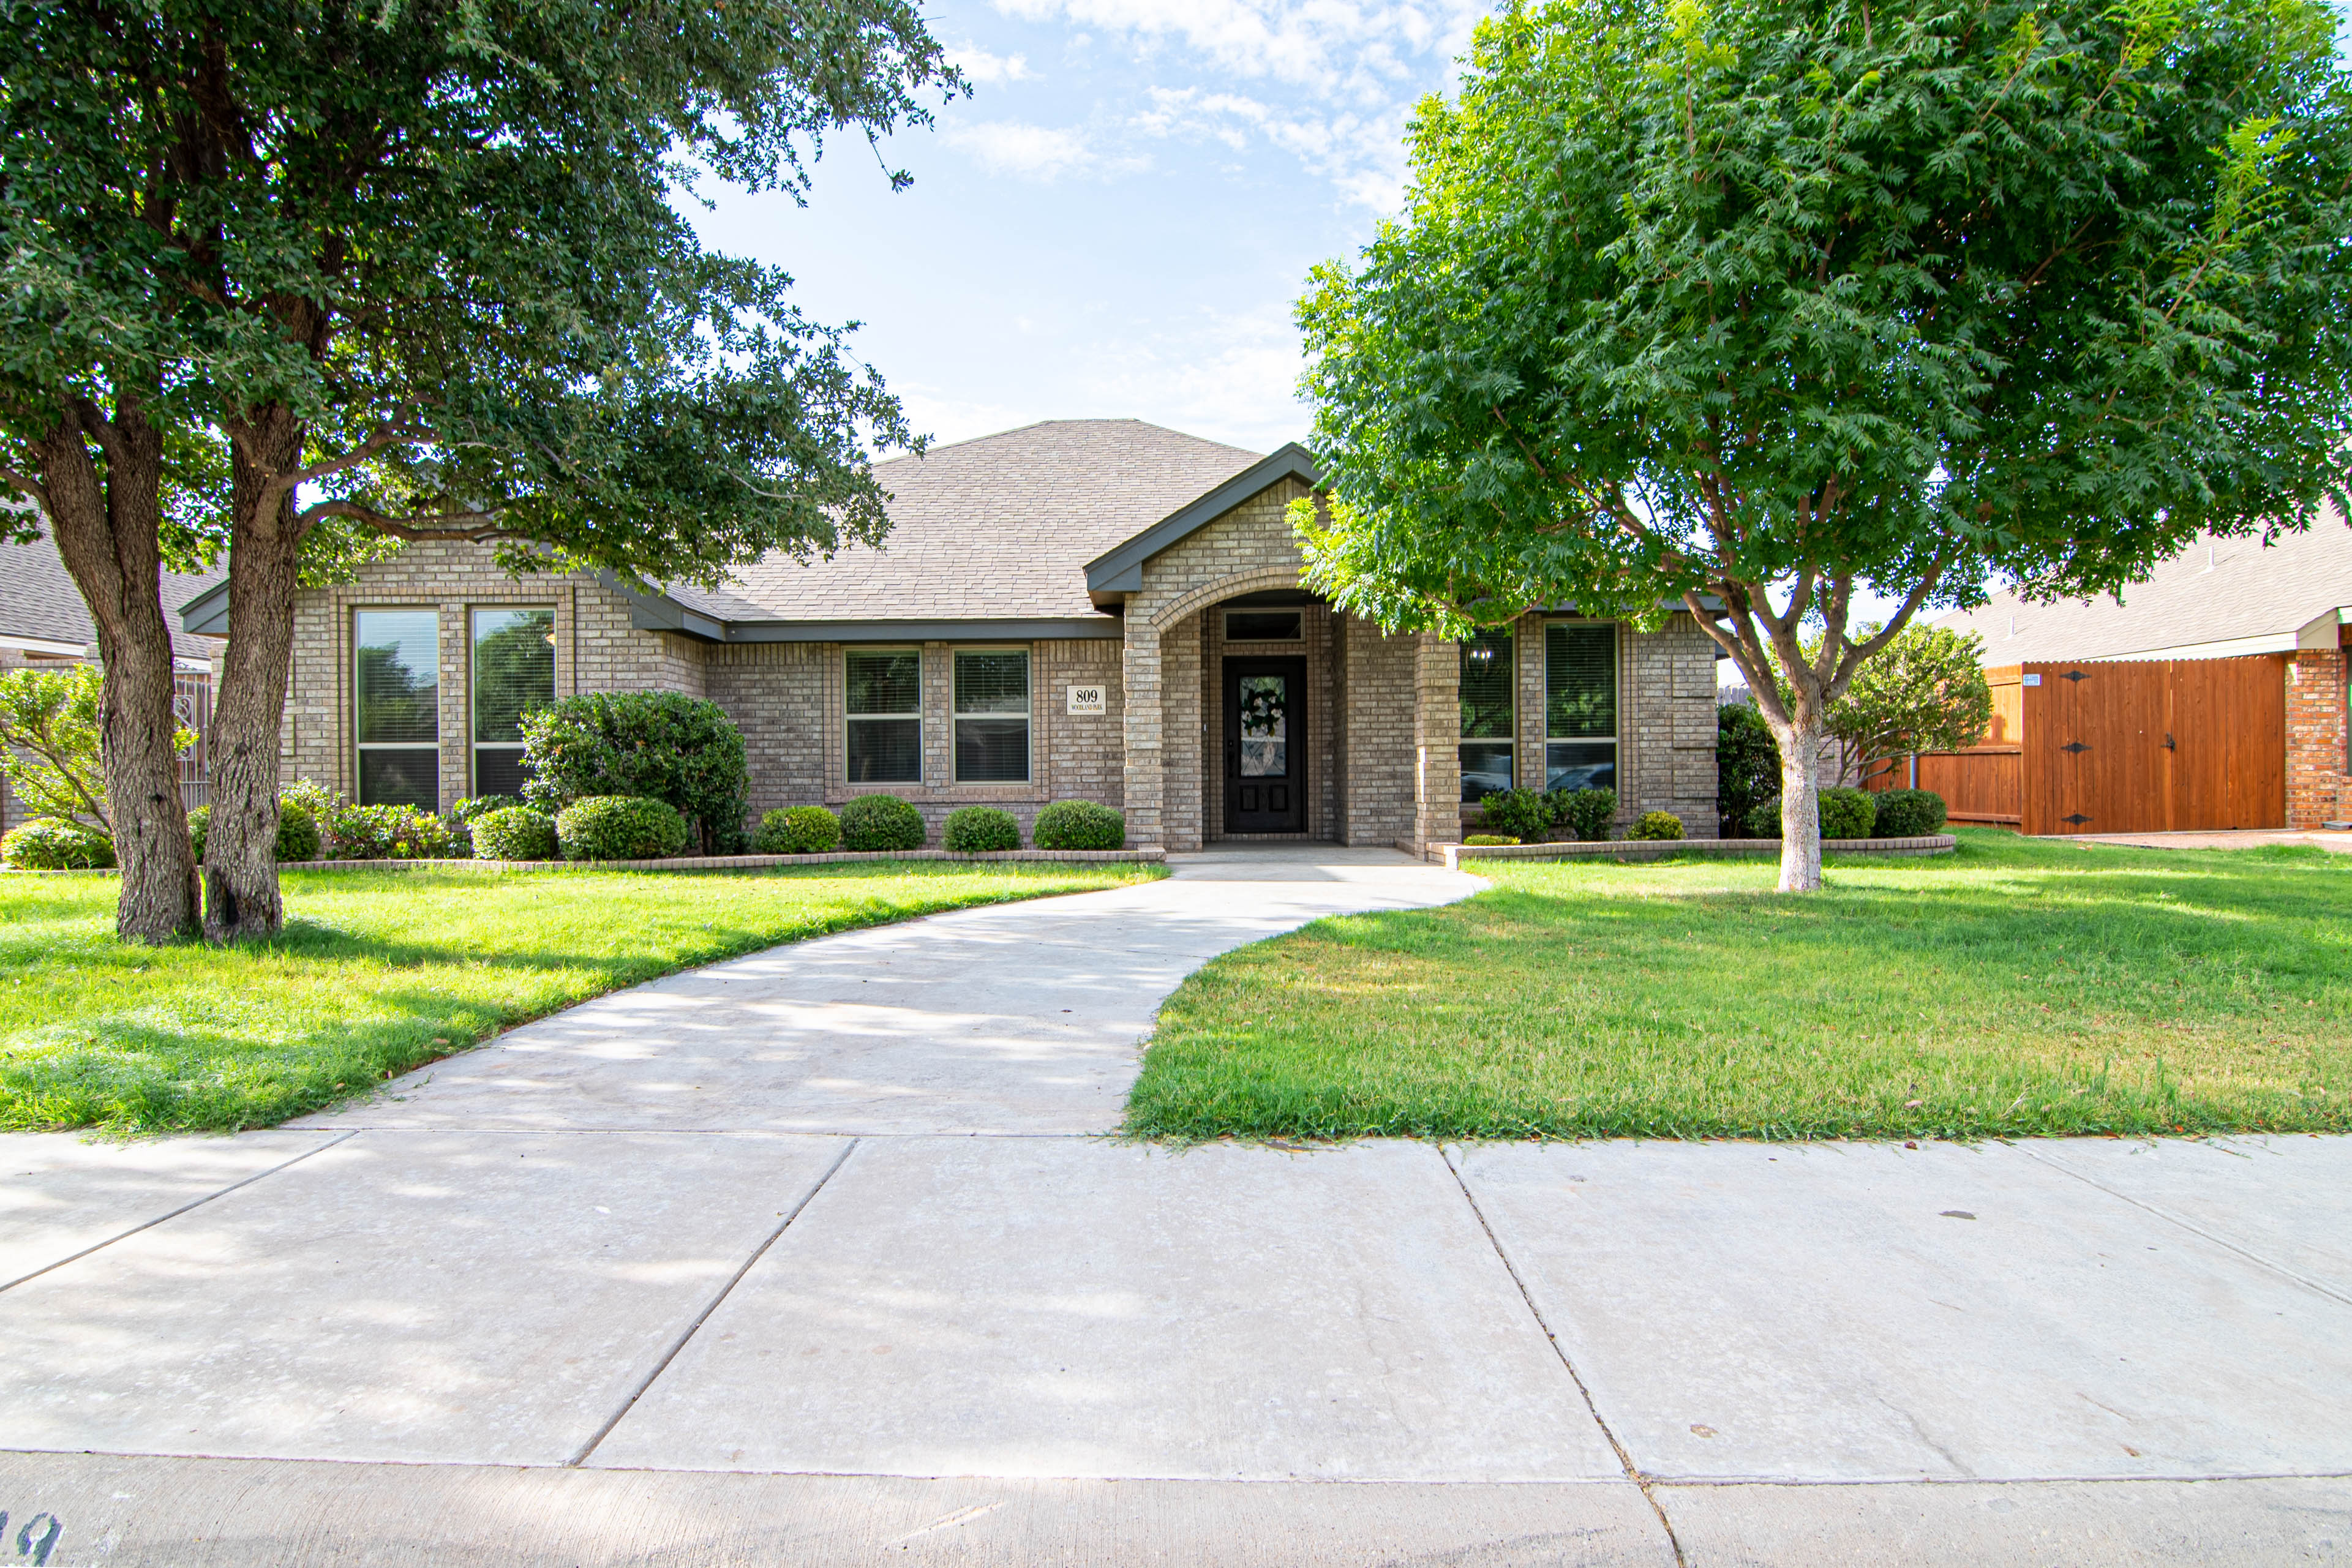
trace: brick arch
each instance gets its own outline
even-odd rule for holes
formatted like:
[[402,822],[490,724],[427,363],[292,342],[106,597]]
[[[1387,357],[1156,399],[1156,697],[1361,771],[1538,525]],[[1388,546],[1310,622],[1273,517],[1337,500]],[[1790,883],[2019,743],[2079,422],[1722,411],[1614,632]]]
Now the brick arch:
[[1305,569],[1300,565],[1257,569],[1191,590],[1150,616],[1154,632],[1163,632],[1194,612],[1225,599],[1259,591],[1298,587]]

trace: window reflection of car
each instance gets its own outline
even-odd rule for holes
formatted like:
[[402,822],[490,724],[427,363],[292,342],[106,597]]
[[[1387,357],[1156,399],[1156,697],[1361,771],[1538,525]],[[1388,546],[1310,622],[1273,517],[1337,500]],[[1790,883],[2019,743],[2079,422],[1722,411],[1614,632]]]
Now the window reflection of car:
[[1601,762],[1549,769],[1547,787],[1549,792],[1570,792],[1582,789],[1614,788],[1614,762]]
[[1475,802],[1489,792],[1506,790],[1515,787],[1509,758],[1504,757],[1485,767],[1465,769],[1463,775],[1463,799],[1467,802]]

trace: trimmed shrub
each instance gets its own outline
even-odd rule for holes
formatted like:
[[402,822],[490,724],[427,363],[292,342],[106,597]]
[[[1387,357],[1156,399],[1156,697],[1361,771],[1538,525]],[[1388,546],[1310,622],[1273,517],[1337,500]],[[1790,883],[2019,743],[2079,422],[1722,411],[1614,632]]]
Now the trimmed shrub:
[[[314,861],[321,858],[321,835],[314,819],[302,804],[281,798],[273,858],[279,862]],[[193,850],[197,860],[201,862],[208,836],[210,806],[198,807],[187,816]]]
[[519,797],[493,794],[460,799],[455,802],[449,814],[452,820],[469,826],[482,816],[493,811],[516,808],[525,804]]
[[522,789],[525,802],[540,811],[558,814],[576,801],[594,798],[633,797],[664,801],[695,824],[698,840],[708,852],[728,852],[742,845],[749,769],[742,734],[718,703],[674,693],[582,693],[525,716],[521,723],[525,760],[533,775]]
[[100,869],[115,866],[114,846],[107,836],[80,822],[46,816],[28,821],[0,838],[0,863],[11,868],[35,870]]
[[347,804],[339,794],[314,780],[303,779],[280,786],[281,810],[289,803],[300,807],[311,819],[320,839],[316,858],[326,859],[339,858],[339,850],[334,838],[334,819]]
[[1484,825],[1491,834],[1507,836],[1522,841],[1539,841],[1554,821],[1554,802],[1543,793],[1532,789],[1515,789],[1487,792],[1479,802],[1484,811]]
[[1821,835],[1826,840],[1853,840],[1872,837],[1877,807],[1870,793],[1856,789],[1831,788],[1820,790]]
[[1677,841],[1685,838],[1685,824],[1676,814],[1662,810],[1654,810],[1643,814],[1629,831],[1627,837],[1632,840],[1647,841]]
[[763,816],[752,846],[757,852],[772,854],[826,853],[840,845],[842,832],[840,821],[832,811],[821,806],[803,806],[771,810]]
[[928,831],[918,809],[902,799],[886,793],[856,797],[845,803],[838,817],[843,846],[852,851],[873,852],[914,850],[923,846]]
[[1589,789],[1561,792],[1556,797],[1555,820],[1567,825],[1580,841],[1601,841],[1609,838],[1618,802],[1615,790],[1607,789]]
[[340,806],[333,814],[330,827],[338,860],[415,860],[464,858],[471,855],[470,840],[447,821],[411,805]]
[[493,861],[546,861],[557,858],[557,831],[555,821],[525,806],[514,805],[487,810],[474,817],[471,825],[475,857]]
[[603,796],[576,800],[555,816],[558,850],[563,859],[572,861],[610,861],[654,859],[675,855],[687,845],[688,829],[682,815],[666,802],[639,797]]
[[1780,800],[1776,795],[1758,802],[1748,812],[1745,823],[1748,837],[1776,839],[1781,838]]
[[194,809],[187,814],[187,822],[194,858],[201,864],[204,856],[208,832],[210,808],[209,804]]
[[971,806],[952,810],[945,821],[942,846],[952,852],[975,853],[1012,851],[1021,847],[1018,823],[1009,813],[994,807]]
[[1032,826],[1032,844],[1037,849],[1061,851],[1099,851],[1122,849],[1125,842],[1124,819],[1121,811],[1090,801],[1067,800],[1052,803],[1039,812]]
[[[1745,702],[1719,705],[1717,757],[1718,782],[1717,810],[1727,835],[1735,835],[1746,828],[1758,806],[1777,797],[1780,766],[1777,744],[1759,711]],[[1777,821],[1771,832],[1759,836],[1779,837]]]
[[1947,804],[1939,793],[1928,790],[1904,789],[1882,791],[1875,795],[1876,811],[1874,832],[1881,837],[1913,837],[1940,833],[1947,822]]
[[1487,847],[1518,845],[1522,841],[1516,837],[1498,834],[1475,833],[1465,836],[1463,841],[1465,846],[1477,847]]

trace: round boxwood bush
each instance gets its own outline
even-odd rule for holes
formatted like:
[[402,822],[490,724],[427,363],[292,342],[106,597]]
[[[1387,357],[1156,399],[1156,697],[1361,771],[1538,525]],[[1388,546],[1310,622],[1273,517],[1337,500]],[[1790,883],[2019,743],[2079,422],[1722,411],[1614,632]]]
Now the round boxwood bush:
[[[278,862],[310,862],[321,859],[321,836],[315,819],[303,805],[281,799],[273,857]],[[193,852],[201,862],[208,836],[210,806],[196,807],[187,817]]]
[[1032,844],[1041,850],[1073,851],[1117,850],[1125,847],[1124,817],[1119,811],[1094,802],[1067,800],[1051,804],[1039,812],[1033,825]]
[[494,811],[520,806],[525,803],[517,796],[494,794],[458,799],[452,807],[449,815],[454,821],[469,825],[480,817]]
[[1518,838],[1502,834],[1482,833],[1473,833],[1465,836],[1462,842],[1467,847],[1492,847],[1518,845],[1521,841]]
[[717,702],[672,692],[593,692],[560,699],[522,716],[524,757],[531,776],[521,790],[525,803],[543,811],[559,812],[579,800],[604,797],[634,797],[664,800],[693,822],[706,852],[732,852],[741,846],[749,777],[746,747],[740,728]]
[[600,796],[583,799],[563,809],[554,819],[559,850],[563,859],[573,861],[612,861],[654,859],[676,854],[688,841],[684,818],[666,802],[636,797]]
[[918,849],[923,846],[928,832],[919,811],[908,801],[887,793],[856,797],[842,808],[838,819],[844,847],[855,852],[888,852]]
[[830,852],[839,845],[842,836],[841,820],[823,806],[803,806],[772,810],[763,815],[752,846],[757,852],[770,854],[801,854]]
[[1542,792],[1521,789],[1488,791],[1479,802],[1484,813],[1484,825],[1490,834],[1528,841],[1540,840],[1553,821],[1552,803]]
[[1876,806],[1870,793],[1856,789],[1832,788],[1820,790],[1820,814],[1822,836],[1828,840],[1855,840],[1872,837],[1876,815]]
[[80,823],[56,818],[34,818],[0,837],[0,863],[14,869],[40,870],[101,869],[115,866],[114,847],[108,837]]
[[1653,810],[1643,815],[1629,831],[1628,839],[1645,841],[1676,841],[1685,838],[1685,824],[1676,814],[1662,810]]
[[1608,839],[1618,804],[1615,790],[1608,789],[1586,789],[1560,792],[1554,798],[1554,820],[1568,825],[1580,841],[1601,841]]
[[1930,835],[1942,831],[1947,821],[1947,804],[1939,793],[1924,789],[1898,789],[1877,793],[1874,832],[1881,837],[1911,837]]
[[1012,851],[1021,847],[1018,824],[1009,813],[992,807],[971,806],[953,810],[947,818],[943,837],[943,846],[952,852],[975,853]]
[[510,805],[478,813],[471,821],[475,857],[491,861],[548,861],[557,857],[558,841],[556,821],[544,814],[520,805]]

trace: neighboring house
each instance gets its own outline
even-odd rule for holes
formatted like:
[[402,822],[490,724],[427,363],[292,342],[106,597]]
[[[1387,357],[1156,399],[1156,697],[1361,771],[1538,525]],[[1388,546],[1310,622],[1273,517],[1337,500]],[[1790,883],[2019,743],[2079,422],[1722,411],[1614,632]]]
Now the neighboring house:
[[[2265,659],[2278,663],[2284,689],[2284,814],[2287,826],[2304,828],[2352,818],[2352,722],[2347,722],[2347,678],[2352,671],[2352,529],[2332,513],[2306,531],[2264,545],[2257,539],[2200,538],[2119,595],[2097,600],[2036,605],[2006,591],[1981,608],[1944,616],[1937,624],[1980,634],[1988,667],[2071,662]],[[2265,727],[2276,727],[2276,712],[2265,713]]]
[[[95,635],[87,607],[47,534],[27,546],[0,542],[0,674],[21,668],[57,668],[98,658]],[[199,744],[182,758],[182,792],[192,807],[204,800],[204,734],[210,722],[212,661],[219,645],[216,638],[190,632],[173,623],[172,635],[176,673],[175,704],[183,722],[199,734]],[[187,575],[165,573],[160,588],[166,612],[225,581],[222,574]],[[17,824],[26,813],[12,793],[0,787],[0,830]]]
[[[1316,491],[1312,458],[1296,444],[1265,457],[1133,420],[1049,422],[878,465],[894,526],[882,549],[849,548],[814,563],[778,556],[736,573],[721,591],[635,591],[608,574],[509,578],[476,545],[413,544],[343,585],[301,592],[283,747],[285,777],[310,777],[357,798],[445,809],[463,795],[510,791],[522,779],[517,718],[532,705],[576,692],[661,689],[709,697],[730,712],[748,742],[752,811],[887,791],[914,801],[932,826],[961,803],[1003,806],[1027,826],[1045,803],[1076,797],[1123,810],[1131,842],[1185,851],[1219,839],[1307,839],[1424,848],[1458,838],[1467,800],[1502,785],[1613,784],[1626,821],[1652,809],[1676,811],[1694,836],[1715,836],[1713,646],[1685,615],[1653,634],[1564,611],[1535,614],[1465,646],[1422,634],[1387,635],[1301,588],[1301,557],[1284,508]],[[185,606],[191,631],[226,632],[224,591]]]

